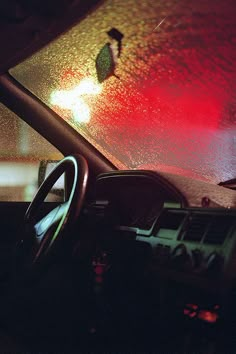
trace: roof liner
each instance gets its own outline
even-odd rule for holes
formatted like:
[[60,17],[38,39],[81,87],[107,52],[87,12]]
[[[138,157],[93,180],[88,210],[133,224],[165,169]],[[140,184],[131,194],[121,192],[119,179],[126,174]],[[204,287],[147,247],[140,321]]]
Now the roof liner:
[[44,46],[60,34],[64,32],[75,24],[80,19],[86,16],[88,12],[101,2],[100,0],[0,0],[0,41],[1,45],[0,66],[0,74],[4,73],[10,68],[14,66]]

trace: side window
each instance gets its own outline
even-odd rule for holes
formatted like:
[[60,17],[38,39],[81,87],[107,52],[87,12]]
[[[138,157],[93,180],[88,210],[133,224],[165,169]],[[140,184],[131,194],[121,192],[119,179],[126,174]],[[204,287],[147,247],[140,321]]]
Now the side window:
[[59,160],[64,157],[58,150],[32,128],[2,104],[0,104],[0,201],[31,201],[38,187],[38,173],[41,160]]

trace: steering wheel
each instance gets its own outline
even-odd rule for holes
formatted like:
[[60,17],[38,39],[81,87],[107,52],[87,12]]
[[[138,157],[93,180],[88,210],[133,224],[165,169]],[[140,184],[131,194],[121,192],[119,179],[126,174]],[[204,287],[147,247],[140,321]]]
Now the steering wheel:
[[[56,245],[60,243],[68,226],[72,224],[78,218],[84,200],[88,178],[88,166],[85,158],[80,155],[74,155],[63,158],[44,181],[38,190],[27,210],[25,216],[25,221],[27,226],[31,231],[29,235],[30,237],[30,256],[27,264],[30,267],[40,263],[51,254],[52,249],[55,249]],[[45,199],[53,186],[63,173],[65,173],[71,177],[71,186],[69,195],[66,201],[62,203],[51,211],[48,214],[38,221],[39,217],[39,211]],[[24,240],[20,241],[24,243]]]

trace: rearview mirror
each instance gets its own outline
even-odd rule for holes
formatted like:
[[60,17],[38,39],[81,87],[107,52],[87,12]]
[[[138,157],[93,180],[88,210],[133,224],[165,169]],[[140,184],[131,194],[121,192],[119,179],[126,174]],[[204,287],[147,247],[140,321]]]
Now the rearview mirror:
[[114,75],[115,65],[115,63],[112,50],[111,45],[110,43],[106,43],[100,51],[96,58],[96,68],[97,76],[99,83],[101,83],[109,77],[113,75]]

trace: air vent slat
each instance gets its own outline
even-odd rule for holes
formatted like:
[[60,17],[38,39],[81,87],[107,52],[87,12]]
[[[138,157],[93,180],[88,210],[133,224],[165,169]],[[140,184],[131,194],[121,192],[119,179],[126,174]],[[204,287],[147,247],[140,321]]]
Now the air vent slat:
[[184,239],[189,241],[200,242],[202,239],[212,218],[211,216],[202,214],[194,214],[189,217],[187,231],[185,232]]
[[204,239],[204,243],[215,244],[222,244],[225,240],[233,225],[235,221],[236,220],[232,217],[228,216],[218,216],[220,217],[215,217],[212,221]]

